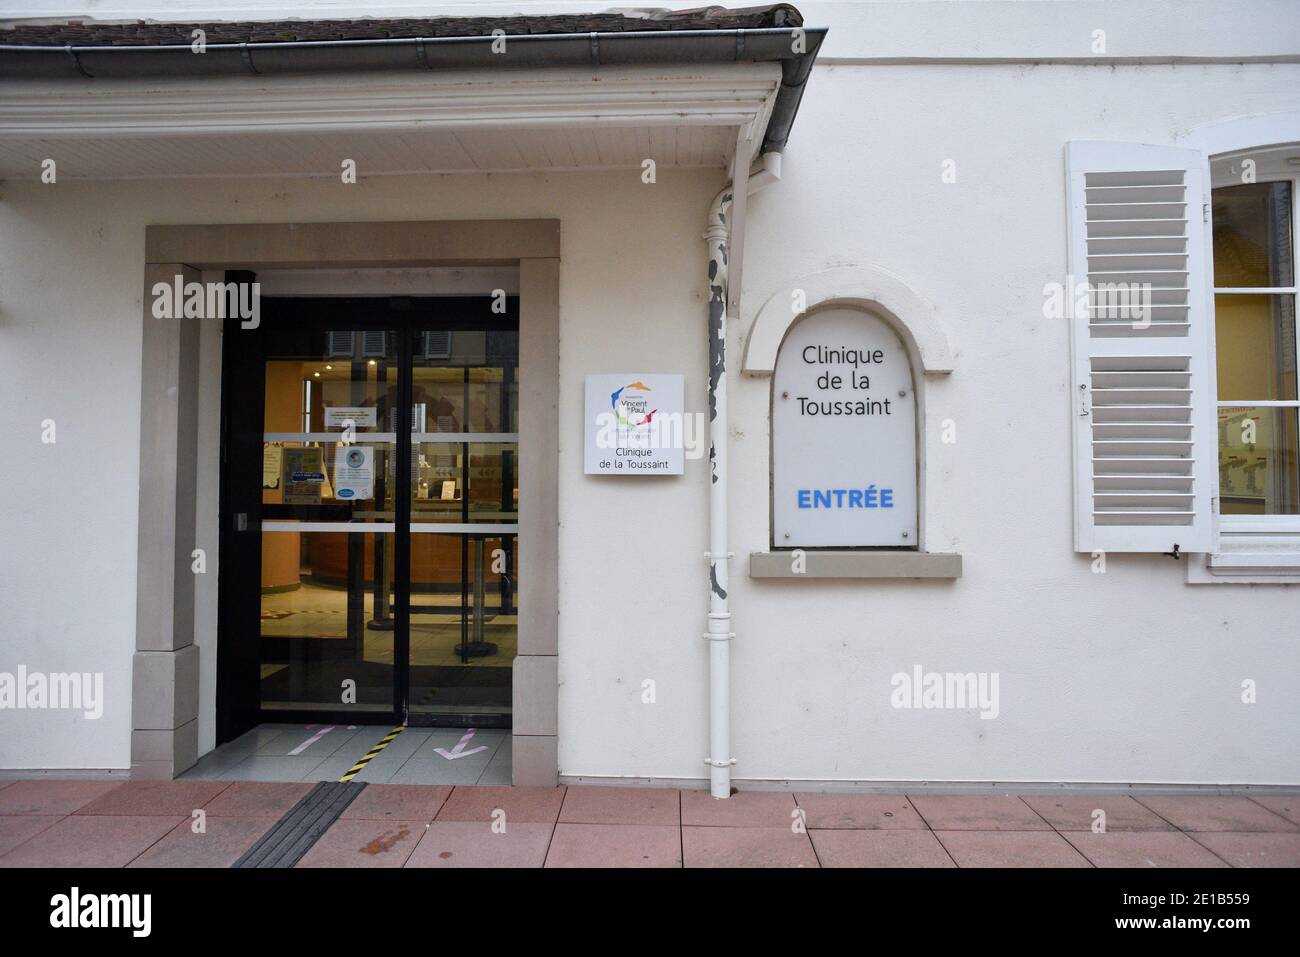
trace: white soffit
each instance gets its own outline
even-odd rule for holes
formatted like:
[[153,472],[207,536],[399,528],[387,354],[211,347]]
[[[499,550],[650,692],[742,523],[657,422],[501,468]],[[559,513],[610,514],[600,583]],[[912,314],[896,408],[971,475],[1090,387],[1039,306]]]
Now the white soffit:
[[760,143],[782,75],[778,63],[741,63],[584,70],[563,69],[423,74],[348,74],[305,77],[60,81],[7,81],[0,84],[0,177],[39,179],[43,160],[54,158],[60,179],[108,179],[228,176],[339,176],[343,159],[355,159],[359,176],[410,173],[609,169],[639,167],[646,158],[668,167],[727,167],[734,152],[737,126],[753,126],[752,143]]

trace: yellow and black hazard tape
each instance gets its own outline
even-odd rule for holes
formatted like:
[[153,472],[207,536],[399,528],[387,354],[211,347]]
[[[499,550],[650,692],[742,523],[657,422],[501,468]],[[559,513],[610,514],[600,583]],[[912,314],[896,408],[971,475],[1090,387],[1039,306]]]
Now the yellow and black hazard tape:
[[372,748],[340,778],[340,783],[351,782],[356,775],[375,757],[404,730],[404,726],[397,726]]

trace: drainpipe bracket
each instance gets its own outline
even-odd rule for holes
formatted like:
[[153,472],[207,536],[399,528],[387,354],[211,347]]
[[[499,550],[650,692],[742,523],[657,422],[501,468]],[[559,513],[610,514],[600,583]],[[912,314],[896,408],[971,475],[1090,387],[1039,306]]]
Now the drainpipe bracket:
[[705,559],[730,559],[735,557],[735,554],[732,550],[724,553],[714,553],[707,550],[704,554]]
[[732,632],[721,632],[719,633],[706,633],[701,636],[704,640],[713,641],[730,641],[736,637],[736,633]]
[[737,763],[737,759],[733,758],[722,760],[716,760],[706,757],[703,762],[709,766],[720,768],[733,766]]

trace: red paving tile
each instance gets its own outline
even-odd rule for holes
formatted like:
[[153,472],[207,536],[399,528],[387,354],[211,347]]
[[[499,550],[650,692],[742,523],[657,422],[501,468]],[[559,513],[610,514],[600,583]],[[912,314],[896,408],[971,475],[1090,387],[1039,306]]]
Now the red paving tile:
[[124,867],[188,817],[168,816],[101,816],[69,815],[0,858],[0,867]]
[[708,867],[759,867],[766,868],[819,867],[808,833],[792,831],[790,827],[684,826],[682,830],[682,843],[685,866],[693,868]]
[[1097,810],[1104,810],[1104,831],[1167,831],[1175,829],[1169,823],[1127,795],[1025,795],[1023,800],[1058,830],[1079,831],[1092,831],[1094,822],[1094,815]]
[[244,782],[235,782],[202,807],[209,818],[216,817],[252,819],[279,819],[313,788],[312,783]]
[[1293,868],[1300,867],[1300,834],[1209,832],[1197,832],[1194,839],[1209,849],[1233,867],[1272,867]]
[[466,822],[490,822],[495,810],[504,811],[506,823],[556,823],[565,795],[566,788],[516,787],[456,787],[437,815],[437,821]]
[[937,837],[959,867],[1089,867],[1089,863],[1065,838],[1055,832],[995,830],[954,830],[936,832]]
[[417,822],[423,824],[431,822],[453,789],[449,786],[369,784],[353,801],[341,816],[340,820],[380,820]]
[[797,793],[796,799],[800,808],[804,810],[807,829],[926,829],[926,825],[906,797],[901,795],[861,794],[813,794]]
[[1016,795],[908,795],[912,804],[933,830],[1011,830],[1018,831],[1051,830],[1050,826],[1036,812]]
[[0,816],[0,855],[4,854],[61,820],[61,815],[46,816],[25,814],[27,815],[14,815]]
[[547,867],[681,867],[681,835],[676,825],[603,824],[558,823],[555,828],[545,863]]
[[893,828],[889,829],[858,830],[834,829],[808,831],[822,867],[956,867],[951,858],[934,834],[927,830]]
[[402,821],[344,820],[339,819],[327,830],[299,863],[297,867],[401,867],[425,833],[426,825],[418,822]]
[[211,817],[205,823],[205,833],[194,834],[192,820],[184,821],[132,862],[129,867],[180,868],[196,868],[205,867],[228,868],[274,825],[274,821],[266,818],[246,819],[227,817]]
[[1285,818],[1293,823],[1300,824],[1300,795],[1295,796],[1255,797],[1251,799],[1268,810]]
[[569,786],[565,795],[559,817],[559,822],[598,824],[678,825],[680,821],[679,792],[675,790],[643,788],[586,786]]
[[1179,828],[1188,831],[1269,832],[1300,832],[1300,826],[1273,812],[1250,799],[1242,797],[1190,796],[1158,796],[1144,795],[1136,797],[1139,802]]
[[[719,802],[705,791],[614,787],[531,788],[371,784],[314,846],[299,866],[524,867],[549,866],[818,866],[843,867],[961,866],[1240,867],[1300,867],[1300,796],[1222,797],[1211,795],[1049,794],[901,795],[743,791]],[[312,788],[310,783],[175,781],[98,781],[46,779],[0,782],[0,866],[228,867]],[[206,834],[193,834],[191,816],[196,807],[207,811]],[[1106,833],[1092,833],[1093,811],[1105,810]],[[791,830],[796,807],[803,813],[807,834]],[[505,834],[493,832],[493,811],[504,811]]]
[[477,868],[482,867],[542,867],[545,861],[554,825],[550,823],[507,823],[504,833],[494,832],[488,821],[447,821],[437,820],[430,826],[406,862],[405,867]]
[[795,819],[796,805],[793,794],[781,792],[741,791],[725,799],[714,799],[707,790],[687,790],[681,792],[681,820],[683,825],[739,827],[772,827],[789,829]]
[[73,813],[85,805],[121,786],[122,781],[64,780],[41,779],[11,782],[10,786],[0,791],[0,815],[34,814],[39,815],[64,815]]
[[1176,831],[1156,832],[1131,832],[1111,831],[1102,835],[1088,832],[1067,832],[1065,837],[1097,867],[1114,868],[1196,867],[1215,868],[1225,866],[1221,860],[1187,835]]
[[232,783],[228,781],[141,781],[126,782],[81,807],[77,814],[91,815],[169,816],[174,815],[190,816],[195,809],[203,808]]

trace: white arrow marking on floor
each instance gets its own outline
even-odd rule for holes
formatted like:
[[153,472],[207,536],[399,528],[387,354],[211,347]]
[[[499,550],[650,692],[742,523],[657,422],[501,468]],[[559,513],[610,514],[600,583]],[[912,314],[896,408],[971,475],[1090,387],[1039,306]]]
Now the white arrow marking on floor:
[[486,746],[479,746],[470,750],[465,750],[467,744],[475,733],[475,729],[469,729],[450,751],[440,747],[432,749],[437,753],[449,760],[453,760],[474,754],[486,750]]
[[294,749],[289,752],[289,755],[297,755],[301,753],[310,746],[332,730],[335,726],[330,725],[325,727]]

